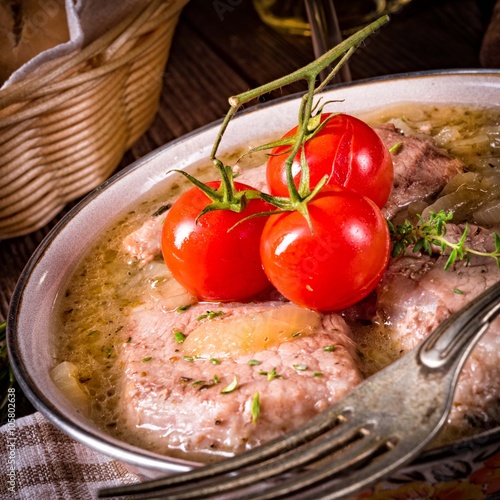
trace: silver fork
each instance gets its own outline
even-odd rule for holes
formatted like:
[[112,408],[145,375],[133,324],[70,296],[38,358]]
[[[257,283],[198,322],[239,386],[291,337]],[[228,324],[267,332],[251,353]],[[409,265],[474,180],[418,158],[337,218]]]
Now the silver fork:
[[[333,0],[305,0],[306,13],[311,31],[311,36],[315,58],[318,58],[325,53],[331,48],[342,42],[342,36]],[[333,80],[333,83],[350,82],[352,79],[348,63],[346,61]],[[325,81],[332,68],[328,68],[320,73],[320,81]]]
[[290,499],[337,499],[360,492],[410,461],[432,440],[445,423],[451,407],[455,387],[462,367],[476,342],[500,312],[500,281],[471,302],[462,310],[445,321],[417,347],[399,360],[362,383],[336,404],[293,432],[250,451],[216,464],[152,481],[101,490],[99,497],[138,495],[142,498],[167,498],[173,500],[200,498],[236,499],[249,498],[256,500],[285,498]]

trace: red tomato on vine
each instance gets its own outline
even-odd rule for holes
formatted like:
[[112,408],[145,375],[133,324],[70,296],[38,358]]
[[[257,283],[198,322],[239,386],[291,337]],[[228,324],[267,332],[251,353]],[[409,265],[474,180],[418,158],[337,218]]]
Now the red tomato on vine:
[[379,208],[369,199],[351,191],[328,185],[307,205],[312,225],[312,232],[305,217],[297,211],[286,212],[270,216],[263,230],[261,242],[261,256],[264,269],[269,279],[279,292],[297,305],[321,311],[341,310],[361,300],[373,290],[380,280],[388,264],[390,247],[390,239],[388,226]]
[[[304,144],[306,161],[309,167],[311,190],[326,174],[329,178],[328,184],[347,188],[371,199],[381,208],[385,205],[391,192],[394,174],[391,154],[374,129],[362,121],[352,116],[344,114],[321,114],[321,123],[328,119],[326,125]],[[278,196],[288,196],[287,180],[285,163],[288,157],[287,152],[291,146],[280,146],[273,149],[267,165],[267,180],[271,194]],[[292,164],[292,173],[295,185],[299,187],[300,175],[300,149]],[[296,126],[283,137],[293,136],[298,131]]]
[[[237,225],[243,219],[254,214],[268,211],[273,207],[259,199],[248,200],[245,208],[239,213],[229,210],[215,210],[198,217],[202,211],[211,201],[205,193],[196,186],[180,196],[167,213],[162,232],[162,251],[164,259],[173,276],[183,287],[200,300],[213,301],[241,301],[252,297],[270,286],[262,267],[259,253],[260,237],[267,218],[262,216],[244,221]],[[235,182],[234,186],[237,191],[253,189],[246,185]],[[206,183],[215,190],[219,187],[220,181]]]

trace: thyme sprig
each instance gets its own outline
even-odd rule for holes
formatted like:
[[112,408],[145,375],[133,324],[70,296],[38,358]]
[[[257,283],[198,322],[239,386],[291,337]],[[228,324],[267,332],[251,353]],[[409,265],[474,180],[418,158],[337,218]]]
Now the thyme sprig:
[[433,246],[439,248],[442,254],[449,253],[444,269],[448,269],[458,260],[464,260],[468,263],[471,255],[475,255],[493,258],[500,269],[500,237],[497,233],[493,233],[495,248],[492,252],[483,252],[467,246],[466,242],[469,231],[469,225],[465,224],[464,230],[457,243],[446,238],[447,225],[453,218],[453,213],[442,210],[438,212],[430,212],[427,220],[418,214],[418,223],[414,225],[406,219],[403,224],[395,226],[388,220],[391,237],[393,244],[391,255],[395,257],[405,254],[408,247],[412,247],[412,252],[422,252],[431,255],[433,251]]

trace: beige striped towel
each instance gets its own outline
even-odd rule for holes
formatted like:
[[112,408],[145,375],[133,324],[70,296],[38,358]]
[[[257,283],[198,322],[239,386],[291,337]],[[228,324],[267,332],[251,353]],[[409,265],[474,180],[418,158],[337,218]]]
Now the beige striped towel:
[[0,499],[9,500],[13,499],[46,500],[58,499],[84,500],[97,498],[97,493],[100,488],[139,481],[139,476],[132,473],[121,463],[87,447],[67,436],[52,425],[39,412],[8,423],[0,428]]

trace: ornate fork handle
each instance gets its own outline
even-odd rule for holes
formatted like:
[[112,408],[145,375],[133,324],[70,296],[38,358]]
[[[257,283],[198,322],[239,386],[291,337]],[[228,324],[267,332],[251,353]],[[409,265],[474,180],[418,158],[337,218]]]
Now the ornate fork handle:
[[464,307],[460,313],[451,316],[429,335],[421,345],[418,358],[422,366],[435,370],[454,365],[456,369],[460,369],[478,340],[493,321],[500,313],[500,281],[481,294]]

